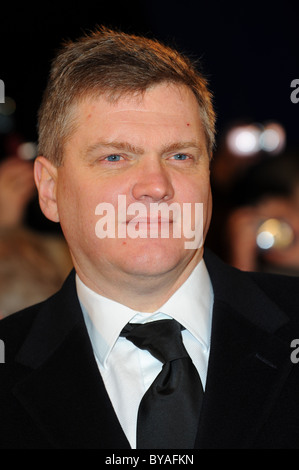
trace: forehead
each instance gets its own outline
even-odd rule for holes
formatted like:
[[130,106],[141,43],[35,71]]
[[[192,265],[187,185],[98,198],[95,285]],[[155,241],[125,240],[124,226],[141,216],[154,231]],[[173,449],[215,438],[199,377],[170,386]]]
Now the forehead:
[[192,91],[186,86],[165,83],[154,86],[148,89],[143,93],[123,95],[113,102],[103,95],[96,97],[87,97],[77,105],[75,110],[76,128],[75,136],[79,139],[88,140],[90,145],[90,139],[102,137],[107,135],[113,139],[125,138],[129,137],[136,142],[146,138],[152,141],[167,139],[167,140],[184,138],[186,140],[197,137],[201,142],[204,138],[204,133],[200,115],[200,109],[196,98]]

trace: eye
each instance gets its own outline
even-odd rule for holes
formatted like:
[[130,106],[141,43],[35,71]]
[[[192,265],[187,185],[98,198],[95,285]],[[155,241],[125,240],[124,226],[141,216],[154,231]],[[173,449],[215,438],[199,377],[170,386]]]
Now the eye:
[[189,157],[189,156],[185,154],[181,153],[179,153],[175,155],[174,154],[173,159],[179,161],[184,161],[190,158]]
[[112,162],[116,162],[120,161],[122,157],[120,155],[116,154],[113,154],[108,156],[104,159],[107,161]]

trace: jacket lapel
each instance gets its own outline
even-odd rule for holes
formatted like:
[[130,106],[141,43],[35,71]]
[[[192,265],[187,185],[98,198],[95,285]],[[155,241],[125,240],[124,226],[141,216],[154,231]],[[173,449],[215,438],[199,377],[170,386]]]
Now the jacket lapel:
[[259,288],[251,279],[249,275],[237,273],[233,268],[228,267],[208,253],[205,259],[212,280],[215,298],[213,314],[211,349],[205,395],[196,446],[198,448],[249,448],[253,445],[258,433],[265,422],[292,367],[289,343],[280,339],[276,332],[288,323],[288,318]]
[[118,448],[131,448],[121,428],[107,394],[96,363],[75,290],[74,274],[73,272],[61,291],[44,305],[37,318],[27,339],[17,357],[18,362],[28,367],[28,376],[20,383],[15,386],[13,392],[34,420],[51,445],[57,448],[115,448],[116,441]]

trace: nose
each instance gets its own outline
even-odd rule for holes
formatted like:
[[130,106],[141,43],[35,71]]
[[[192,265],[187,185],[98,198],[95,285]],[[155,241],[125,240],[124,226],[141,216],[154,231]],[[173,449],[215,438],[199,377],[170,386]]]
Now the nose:
[[142,160],[139,164],[136,172],[132,189],[132,195],[135,200],[146,202],[152,202],[167,201],[172,199],[174,195],[174,189],[172,184],[170,175],[160,159],[154,156],[150,156],[144,155]]

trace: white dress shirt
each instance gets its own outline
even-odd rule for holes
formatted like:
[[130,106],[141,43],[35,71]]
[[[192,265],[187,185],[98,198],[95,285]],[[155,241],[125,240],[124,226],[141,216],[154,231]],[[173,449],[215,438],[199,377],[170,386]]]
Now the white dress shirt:
[[136,312],[128,307],[98,294],[90,289],[76,276],[77,292],[92,345],[95,357],[108,394],[123,430],[132,448],[136,449],[136,429],[138,408],[142,397],[162,368],[161,362],[154,358],[148,351],[139,349],[130,341],[123,337],[119,337],[120,332],[128,322],[137,323],[144,323],[161,319],[173,318],[186,328],[182,333],[184,344],[201,378],[204,389],[205,387],[209,355],[213,302],[213,291],[210,279],[204,262],[202,259],[185,282],[160,309],[153,313]]

